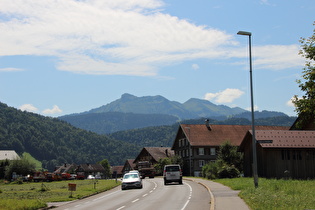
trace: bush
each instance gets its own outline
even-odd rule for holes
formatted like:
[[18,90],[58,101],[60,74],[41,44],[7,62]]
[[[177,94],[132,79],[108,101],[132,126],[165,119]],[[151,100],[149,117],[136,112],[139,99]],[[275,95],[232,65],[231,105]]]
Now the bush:
[[238,169],[233,165],[227,165],[225,164],[219,169],[218,174],[218,178],[235,178],[240,176],[240,173]]
[[202,170],[202,174],[204,178],[210,179],[214,179],[218,177],[219,166],[218,162],[211,162],[203,166]]

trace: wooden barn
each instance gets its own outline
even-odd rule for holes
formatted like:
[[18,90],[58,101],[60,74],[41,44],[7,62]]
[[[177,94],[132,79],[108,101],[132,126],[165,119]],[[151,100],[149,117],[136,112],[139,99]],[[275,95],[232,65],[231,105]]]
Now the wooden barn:
[[[257,161],[258,175],[259,177],[274,178],[286,178],[302,179],[315,178],[315,131],[307,130],[256,130],[257,152]],[[244,176],[252,176],[252,131],[248,131],[240,146],[240,151],[244,152]]]

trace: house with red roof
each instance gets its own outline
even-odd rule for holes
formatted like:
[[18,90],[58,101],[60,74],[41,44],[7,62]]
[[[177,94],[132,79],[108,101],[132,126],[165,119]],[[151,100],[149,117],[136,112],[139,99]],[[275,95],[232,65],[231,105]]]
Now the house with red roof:
[[[205,124],[180,124],[179,128],[172,146],[172,150],[174,150],[175,154],[183,158],[183,174],[187,176],[201,176],[202,167],[209,162],[217,160],[217,152],[219,148],[224,142],[229,141],[233,145],[239,147],[246,134],[251,128],[251,125],[210,125],[207,119]],[[254,126],[260,130],[289,130],[289,127],[279,126]]]
[[[256,140],[257,168],[259,177],[274,178],[285,178],[283,177],[300,179],[315,178],[315,131],[307,130],[256,130],[255,135]],[[244,176],[252,176],[252,130],[248,131],[241,144],[240,149],[244,154]]]
[[[305,122],[298,127],[301,117],[298,117],[289,130],[260,130],[259,128],[255,129],[257,163],[258,176],[270,178],[279,178],[310,179],[315,179],[315,127],[314,120],[309,120],[309,122]],[[251,130],[247,132],[240,146],[240,151],[244,153],[244,176],[252,176],[252,132]]]

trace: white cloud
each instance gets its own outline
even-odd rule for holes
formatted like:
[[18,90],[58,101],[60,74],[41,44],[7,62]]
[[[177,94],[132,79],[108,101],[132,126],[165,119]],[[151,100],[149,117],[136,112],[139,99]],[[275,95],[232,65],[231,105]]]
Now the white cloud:
[[[294,107],[295,109],[295,104],[292,102],[294,98],[293,96],[289,101],[286,102],[286,105],[290,107]],[[298,97],[298,100],[302,99],[302,97]]]
[[54,105],[52,109],[46,109],[41,112],[44,114],[49,114],[47,115],[53,114],[62,113],[62,110],[56,105]]
[[[0,30],[7,33],[0,33],[0,56],[9,55],[24,55],[53,56],[57,57],[59,62],[56,66],[60,70],[84,74],[105,74],[149,76],[157,75],[159,66],[201,58],[213,58],[246,57],[245,50],[241,53],[239,49],[235,49],[236,43],[234,39],[235,35],[230,35],[225,32],[204,26],[199,26],[185,20],[163,13],[164,2],[160,0],[116,0],[112,1],[94,0],[77,1],[73,0],[31,0],[27,1],[19,0],[0,0],[0,11],[1,21]],[[267,46],[257,47],[255,62],[258,68],[283,68],[295,66],[299,63],[295,44],[294,46]]]
[[209,100],[213,100],[218,103],[230,103],[234,101],[236,99],[240,97],[244,94],[244,92],[238,89],[232,89],[228,88],[223,91],[222,91],[215,93],[206,93],[204,99]]
[[198,70],[200,68],[198,64],[192,64],[192,69],[194,70]]
[[25,111],[36,113],[38,112],[38,108],[37,108],[31,104],[24,104],[23,106],[22,104],[19,108],[20,110]]
[[0,68],[0,72],[12,72],[19,71],[23,71],[23,69],[17,68],[13,68],[9,67],[7,68]]

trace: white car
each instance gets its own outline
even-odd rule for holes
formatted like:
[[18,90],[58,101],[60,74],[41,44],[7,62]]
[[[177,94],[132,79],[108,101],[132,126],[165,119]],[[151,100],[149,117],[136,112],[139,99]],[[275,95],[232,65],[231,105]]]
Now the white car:
[[126,173],[123,178],[122,181],[121,189],[123,190],[133,188],[139,188],[139,189],[143,188],[142,181],[138,173]]
[[165,185],[172,182],[179,182],[177,183],[182,184],[182,171],[180,165],[165,165],[164,168],[163,175],[164,181],[164,185]]
[[94,179],[96,178],[92,175],[88,175],[87,179]]

